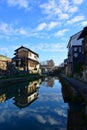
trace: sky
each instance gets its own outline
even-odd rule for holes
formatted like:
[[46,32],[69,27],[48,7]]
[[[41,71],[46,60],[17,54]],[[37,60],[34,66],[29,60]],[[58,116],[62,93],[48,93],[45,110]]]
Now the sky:
[[85,0],[0,0],[0,54],[3,55],[10,57],[10,58],[14,57],[14,50],[23,45],[23,46],[28,48],[34,51],[39,54],[39,62],[45,61],[48,60],[53,59],[55,63],[55,65],[59,65],[60,64],[67,58],[67,54],[68,50],[67,49],[67,45],[71,36],[80,31],[84,28],[83,27],[87,26],[87,1]]

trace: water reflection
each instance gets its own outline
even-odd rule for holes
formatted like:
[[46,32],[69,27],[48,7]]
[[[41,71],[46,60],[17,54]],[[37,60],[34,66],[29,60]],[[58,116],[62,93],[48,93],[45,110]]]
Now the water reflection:
[[67,130],[87,130],[87,104],[75,103],[69,103],[68,117],[67,122]]
[[[56,78],[47,77],[42,83],[41,80],[37,81],[29,82],[18,84],[13,86],[13,85],[8,87],[0,88],[0,102],[1,100],[0,107],[0,130],[20,130],[18,129],[25,130],[36,130],[34,129],[43,130],[66,130],[67,122],[67,107],[68,107],[66,103],[64,105],[64,103],[61,91],[61,85],[59,82],[58,78],[54,79]],[[23,109],[18,109],[20,108],[25,108]]]
[[45,80],[43,81],[43,85],[45,85],[47,87],[53,87],[54,86],[54,82],[55,78],[53,77],[46,77],[42,80]]
[[22,83],[21,85],[19,84],[13,85],[15,86],[9,87],[10,86],[6,87],[0,88],[0,103],[1,103],[11,98],[13,98],[15,100],[14,104],[20,108],[26,107],[27,106],[31,103],[36,99],[38,98],[38,94],[39,84],[41,83],[41,79],[38,80],[30,82]]
[[[72,98],[68,97],[68,91],[66,94],[67,88],[66,90],[66,86],[63,85],[62,87],[62,91],[63,97],[65,103],[68,103],[69,109],[67,111],[67,130],[87,130],[87,102],[86,104],[83,100],[83,103],[81,100],[80,101],[78,97],[76,98],[73,94]],[[81,97],[79,98],[81,99]]]
[[24,87],[23,89],[18,89],[18,95],[16,95],[14,99],[15,101],[15,103],[14,104],[20,108],[26,107],[27,106],[31,103],[38,98],[38,90],[39,86],[38,88],[40,81],[40,80],[37,81],[29,82],[29,85]]

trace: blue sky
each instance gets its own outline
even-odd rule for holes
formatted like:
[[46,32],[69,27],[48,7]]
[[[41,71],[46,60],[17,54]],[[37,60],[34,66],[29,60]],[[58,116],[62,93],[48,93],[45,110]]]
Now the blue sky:
[[7,56],[12,58],[14,55],[14,50],[21,46],[22,45],[29,48],[39,54],[39,62],[51,59],[53,59],[56,65],[59,65],[67,56],[67,46],[70,36],[82,30],[85,25],[86,27],[87,23],[87,1],[85,0],[0,0],[0,54]]

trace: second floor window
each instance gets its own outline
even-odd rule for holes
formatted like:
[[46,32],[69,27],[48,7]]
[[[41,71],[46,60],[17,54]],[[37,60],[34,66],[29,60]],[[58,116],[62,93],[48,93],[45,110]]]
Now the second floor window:
[[30,58],[32,55],[32,53],[30,51],[29,54]]
[[34,55],[34,58],[37,59],[37,57],[38,56]]
[[77,51],[77,47],[74,47],[74,51]]
[[77,58],[78,57],[78,53],[74,53],[74,57]]

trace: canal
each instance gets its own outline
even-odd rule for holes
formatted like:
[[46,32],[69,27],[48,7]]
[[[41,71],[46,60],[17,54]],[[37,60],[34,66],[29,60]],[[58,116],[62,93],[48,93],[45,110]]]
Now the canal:
[[13,85],[5,87],[4,84],[0,89],[0,130],[36,130],[74,130],[75,127],[75,130],[85,130],[87,121],[84,120],[82,120],[87,118],[86,113],[86,105],[84,104],[75,103],[67,102],[64,101],[62,90],[62,85],[59,80],[58,77],[54,78],[55,77],[47,77],[42,81],[41,79],[30,82],[26,82]]

